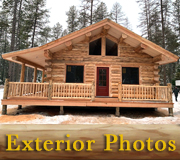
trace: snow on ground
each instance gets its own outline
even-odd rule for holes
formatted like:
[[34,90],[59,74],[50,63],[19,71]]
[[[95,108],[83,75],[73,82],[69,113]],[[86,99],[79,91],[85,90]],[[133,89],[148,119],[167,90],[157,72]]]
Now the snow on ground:
[[[167,108],[158,109],[156,112],[152,109],[132,108],[123,108],[120,110],[121,114],[121,117],[115,117],[115,108],[99,108],[79,107],[65,107],[65,115],[59,115],[59,107],[55,107],[31,106],[23,106],[22,110],[17,110],[17,106],[8,106],[8,115],[2,116],[1,111],[2,109],[0,104],[0,123],[3,124],[180,124],[180,94],[176,103],[173,95],[174,109],[174,117],[169,117]],[[3,89],[0,89],[0,101],[3,97]]]

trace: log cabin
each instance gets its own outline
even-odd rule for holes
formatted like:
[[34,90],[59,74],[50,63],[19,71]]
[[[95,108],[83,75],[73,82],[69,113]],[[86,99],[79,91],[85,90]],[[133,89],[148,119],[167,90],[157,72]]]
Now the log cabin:
[[[166,86],[160,86],[159,66],[177,61],[179,57],[142,37],[108,19],[105,19],[95,24],[74,32],[42,46],[3,54],[2,57],[6,60],[21,64],[21,73],[20,82],[9,82],[7,78],[5,85],[4,96],[2,102],[2,114],[7,114],[7,105],[18,105],[19,110],[24,105],[49,106],[60,106],[60,114],[64,113],[63,106],[105,107],[114,107],[116,116],[120,116],[120,107],[164,108],[168,108],[170,116],[173,116],[172,89],[170,83]],[[33,82],[24,82],[25,66],[34,68],[34,78]],[[36,83],[37,74],[37,70],[42,71],[42,83]]]

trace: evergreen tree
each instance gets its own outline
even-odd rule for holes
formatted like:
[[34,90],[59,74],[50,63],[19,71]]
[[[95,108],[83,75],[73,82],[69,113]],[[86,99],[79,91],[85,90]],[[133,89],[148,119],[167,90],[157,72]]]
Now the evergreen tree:
[[79,27],[77,28],[81,29],[88,26],[89,24],[89,20],[90,16],[87,10],[88,8],[89,7],[85,4],[86,5],[81,6],[81,10],[79,11],[79,15],[78,19]]
[[66,21],[68,24],[68,32],[70,33],[75,31],[78,30],[78,11],[77,11],[75,6],[71,6],[69,10],[66,14],[68,17],[67,21]]
[[130,30],[132,30],[132,27],[129,21],[128,17],[125,18],[124,27]]
[[86,9],[86,13],[88,17],[89,16],[88,20],[89,18],[89,21],[90,25],[94,23],[94,21],[95,11],[96,11],[100,1],[98,0],[81,0],[81,3],[84,9]]
[[[138,2],[142,10],[140,19],[140,23],[139,27],[142,29],[143,35],[144,36],[155,43],[168,50],[175,54],[177,54],[178,46],[177,34],[175,33],[173,28],[171,24],[171,13],[174,12],[170,9],[172,9],[172,4],[171,0],[163,0],[165,1],[159,0],[154,1],[152,0],[138,0]],[[160,66],[160,78],[161,84],[165,85],[168,83],[166,82],[171,82],[174,77],[174,76],[176,69],[176,63],[172,63],[174,64],[171,64]]]
[[[44,33],[46,33],[47,29],[46,24],[48,16],[48,12],[45,8],[45,5],[46,1],[44,0],[3,0],[1,9],[0,14],[0,38],[2,43],[0,45],[1,46],[0,51],[0,55],[7,52],[19,50],[31,47],[37,46],[41,38],[43,38]],[[7,71],[9,70],[10,82],[11,81],[19,81],[20,73],[20,65],[18,64],[11,63],[0,58],[0,66],[2,63],[3,69],[0,69],[0,80],[1,78],[3,82],[7,76]],[[31,73],[28,77],[33,77],[32,72],[33,74],[33,69],[30,69]],[[32,78],[28,78],[28,82],[32,80]],[[9,63],[9,69],[8,68],[7,63]]]
[[94,20],[95,23],[100,21],[104,19],[109,17],[109,13],[108,13],[106,4],[103,2],[101,2],[98,6],[96,10],[95,9]]
[[61,37],[66,36],[68,33],[67,29],[64,29],[61,35]]
[[52,29],[52,40],[54,40],[59,39],[62,35],[63,27],[62,26],[59,22],[57,23],[56,23]]
[[40,46],[50,42],[52,37],[51,33],[51,29],[48,25],[47,27],[43,28],[43,30],[39,32],[39,38],[37,43],[39,47]]
[[111,14],[110,18],[117,23],[121,25],[124,25],[125,27],[125,23],[127,23],[125,16],[125,15],[122,10],[122,5],[121,7],[120,3],[116,2],[115,4],[114,2],[111,12],[110,16]]

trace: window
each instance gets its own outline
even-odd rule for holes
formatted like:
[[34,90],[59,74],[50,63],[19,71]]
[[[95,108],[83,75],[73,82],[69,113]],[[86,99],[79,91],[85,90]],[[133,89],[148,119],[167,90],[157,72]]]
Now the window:
[[122,84],[139,84],[139,68],[124,67],[122,69]]
[[118,50],[117,43],[114,42],[106,38],[106,56],[117,56],[118,54]]
[[101,55],[101,39],[102,38],[98,39],[92,42],[90,42],[89,47],[89,55]]
[[66,82],[69,83],[83,83],[84,71],[84,66],[79,66],[67,65],[66,74]]
[[106,86],[106,78],[107,74],[106,73],[106,69],[99,69],[99,86]]

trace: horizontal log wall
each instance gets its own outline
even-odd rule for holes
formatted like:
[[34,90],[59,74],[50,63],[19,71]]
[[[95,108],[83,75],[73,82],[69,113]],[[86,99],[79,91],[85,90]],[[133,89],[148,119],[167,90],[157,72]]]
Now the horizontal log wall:
[[118,95],[118,83],[122,81],[122,80],[121,76],[122,78],[121,69],[121,65],[111,65],[110,70],[110,83],[111,81],[110,86],[111,88],[110,89],[111,97],[117,97]]
[[84,72],[85,76],[85,83],[92,83],[93,80],[94,82],[95,78],[96,68],[95,64],[85,64],[85,74]]
[[46,81],[52,80],[54,84],[55,83],[66,83],[66,65],[84,65],[84,83],[92,83],[93,80],[96,81],[96,74],[97,66],[100,65],[105,67],[109,67],[110,74],[109,76],[110,82],[109,87],[110,85],[110,97],[118,97],[118,82],[122,82],[122,67],[139,67],[139,74],[140,84],[149,85],[153,85],[159,82],[158,70],[158,66],[153,63],[153,58],[146,54],[141,51],[139,53],[135,52],[133,47],[125,43],[120,43],[118,46],[118,56],[95,56],[89,55],[89,42],[80,42],[73,45],[72,50],[69,50],[69,47],[52,54],[52,59],[45,60],[47,64],[46,67]]

